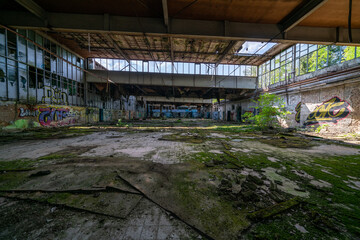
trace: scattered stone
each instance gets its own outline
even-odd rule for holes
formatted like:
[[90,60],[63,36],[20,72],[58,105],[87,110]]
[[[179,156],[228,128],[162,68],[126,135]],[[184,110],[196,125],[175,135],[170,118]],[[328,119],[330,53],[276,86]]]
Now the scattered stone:
[[296,225],[295,223],[295,228],[302,233],[308,233],[308,231],[302,226],[297,223]]
[[311,180],[310,183],[311,184],[318,187],[322,188],[324,187],[328,188],[332,187],[332,184],[329,183],[325,181],[321,180]]
[[277,158],[271,157],[267,157],[268,160],[272,162],[278,162],[279,160]]
[[298,176],[302,177],[303,178],[309,179],[313,179],[314,177],[301,170],[292,170],[292,172]]
[[237,194],[236,195],[240,193],[242,189],[241,185],[239,184],[233,184],[231,189],[233,194]]
[[222,154],[222,151],[218,150],[211,150],[208,152],[218,154]]

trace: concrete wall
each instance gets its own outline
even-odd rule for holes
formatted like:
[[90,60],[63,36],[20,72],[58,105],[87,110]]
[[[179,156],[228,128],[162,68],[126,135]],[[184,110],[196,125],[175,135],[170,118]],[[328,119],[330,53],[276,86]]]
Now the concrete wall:
[[[300,91],[292,92],[288,94],[279,94],[283,99],[288,110],[292,113],[287,116],[287,120],[281,123],[283,127],[295,127],[316,128],[327,123],[328,126],[324,127],[325,131],[336,133],[349,133],[360,132],[360,79],[353,81],[333,84]],[[242,108],[242,113],[249,111],[254,112],[255,104],[249,100],[237,102],[227,102],[226,107],[226,111],[231,111],[233,116],[236,116],[236,110],[240,105]],[[225,104],[221,104],[219,108],[222,116],[225,111]],[[233,121],[239,120],[235,117]]]
[[332,87],[320,88],[309,91],[300,92],[287,95],[282,95],[288,109],[292,114],[288,116],[288,120],[284,122],[284,126],[291,127],[300,127],[315,128],[321,125],[328,124],[327,130],[331,132],[341,133],[360,132],[360,82],[356,83],[346,83]]
[[[37,127],[49,127],[68,126],[79,125],[89,123],[96,123],[100,121],[100,109],[92,107],[81,107],[64,105],[44,104],[31,105],[27,104],[21,104],[11,101],[0,101],[0,128],[7,129]],[[117,122],[118,119],[140,119],[145,116],[144,111],[131,111],[108,109],[103,109],[103,122]]]

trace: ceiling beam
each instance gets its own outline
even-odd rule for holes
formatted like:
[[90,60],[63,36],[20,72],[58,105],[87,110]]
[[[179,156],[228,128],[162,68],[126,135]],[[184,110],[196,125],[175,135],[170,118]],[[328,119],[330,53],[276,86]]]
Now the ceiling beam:
[[[82,32],[110,32],[137,35],[141,35],[145,32],[147,36],[199,38],[226,40],[237,40],[242,41],[246,40],[267,41],[271,39],[275,42],[297,43],[298,42],[318,44],[338,44],[360,46],[360,29],[352,29],[353,35],[353,43],[349,44],[348,38],[347,29],[343,28],[319,27],[295,26],[289,30],[285,36],[280,36],[278,24],[266,24],[231,22],[226,23],[227,29],[227,34],[225,35],[223,21],[214,21],[179,19],[173,19],[169,22],[170,28],[169,33],[163,23],[163,18],[143,18],[131,17],[117,16],[111,15],[107,17],[109,20],[109,25],[108,29],[104,29],[104,15],[76,14],[52,13],[48,13],[48,21],[53,31]],[[46,29],[47,25],[42,21],[30,13],[7,11],[0,11],[0,22],[1,24],[18,28]]]
[[106,33],[102,33],[102,35],[110,44],[111,45],[115,48],[126,61],[130,62],[130,60],[126,53],[123,52],[123,51],[118,44],[114,41],[110,35]]
[[15,0],[15,2],[16,2],[33,14],[37,17],[43,21],[46,21],[47,19],[47,14],[45,10],[40,6],[32,0]]
[[164,17],[164,23],[167,28],[169,28],[169,24],[168,9],[167,0],[162,0],[163,15]]
[[157,102],[176,103],[192,103],[207,104],[211,104],[212,100],[211,99],[195,98],[179,98],[171,97],[167,98],[162,96],[138,96],[137,98],[138,100],[142,99],[148,102]]
[[169,37],[170,45],[170,50],[171,62],[174,62],[174,53],[173,42],[173,38],[171,37]]
[[102,83],[106,83],[106,79],[109,79],[113,82],[119,84],[124,84],[137,85],[173,87],[200,88],[242,89],[256,89],[256,77],[240,76],[222,76],[222,82],[217,82],[212,80],[212,76],[208,75],[175,74],[167,73],[134,72],[122,71],[93,70],[88,70],[86,74],[87,82]]
[[286,32],[290,30],[303,20],[306,18],[328,1],[329,0],[307,0],[309,1],[304,1],[296,8],[291,12],[283,19],[281,20],[279,24],[282,32]]
[[238,41],[230,41],[228,45],[221,54],[219,58],[215,64],[215,67],[217,67],[222,61],[233,47],[234,47],[237,42]]

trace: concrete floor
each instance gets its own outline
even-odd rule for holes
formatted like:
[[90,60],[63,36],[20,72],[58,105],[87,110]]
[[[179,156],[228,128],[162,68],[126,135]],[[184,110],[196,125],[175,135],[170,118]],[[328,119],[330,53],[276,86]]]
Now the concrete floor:
[[[260,132],[247,126],[197,120],[156,120],[152,121],[133,122],[131,127],[103,126],[3,133],[0,148],[0,215],[1,239],[201,239],[251,239],[265,237],[302,239],[306,238],[329,239],[341,236],[358,240],[360,220],[356,216],[360,209],[354,202],[360,200],[360,150],[358,145],[349,145],[342,142],[316,138],[297,133]],[[352,166],[343,170],[340,165]],[[327,196],[325,203],[319,200]],[[310,217],[315,212],[319,217]],[[331,211],[336,212],[337,216],[332,216]],[[320,230],[316,225],[324,225]]]

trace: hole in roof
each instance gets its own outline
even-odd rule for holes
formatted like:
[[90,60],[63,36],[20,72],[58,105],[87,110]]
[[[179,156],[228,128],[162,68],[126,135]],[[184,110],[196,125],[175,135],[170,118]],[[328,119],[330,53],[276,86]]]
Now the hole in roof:
[[241,54],[258,54],[258,55],[266,53],[267,51],[277,44],[278,43],[266,42],[254,42],[246,41],[242,46],[242,48],[236,53]]

